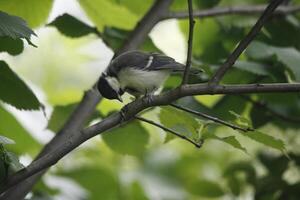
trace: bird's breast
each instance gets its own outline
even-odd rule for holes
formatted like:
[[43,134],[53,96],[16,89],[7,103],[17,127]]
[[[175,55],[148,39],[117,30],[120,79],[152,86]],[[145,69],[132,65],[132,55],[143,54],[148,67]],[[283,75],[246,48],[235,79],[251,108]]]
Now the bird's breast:
[[145,71],[133,68],[127,68],[120,71],[118,76],[120,84],[120,85],[123,89],[127,88],[131,88],[136,90],[137,91],[142,94],[144,94],[148,92],[152,92],[152,91],[157,89],[162,86],[164,82],[170,73],[168,72],[170,71]]

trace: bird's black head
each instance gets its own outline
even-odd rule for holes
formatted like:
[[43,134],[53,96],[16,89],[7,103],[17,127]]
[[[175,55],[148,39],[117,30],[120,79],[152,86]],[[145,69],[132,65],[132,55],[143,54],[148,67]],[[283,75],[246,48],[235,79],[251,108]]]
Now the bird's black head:
[[122,102],[120,95],[122,95],[120,85],[119,87],[119,83],[115,77],[111,77],[104,74],[102,74],[98,82],[97,87],[100,93],[104,98],[111,99],[116,99]]

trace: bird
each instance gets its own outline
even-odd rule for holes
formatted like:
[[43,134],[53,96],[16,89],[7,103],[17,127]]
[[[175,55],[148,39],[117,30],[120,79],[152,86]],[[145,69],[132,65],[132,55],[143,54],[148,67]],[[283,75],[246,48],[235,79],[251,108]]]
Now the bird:
[[132,95],[137,98],[144,96],[152,95],[156,91],[161,87],[168,77],[172,72],[183,72],[186,66],[178,62],[177,62],[172,58],[163,54],[154,52],[146,52],[134,50],[135,51],[128,51],[121,54],[112,60],[106,69],[101,75],[98,81],[97,86],[98,90],[103,97],[109,99],[114,99],[118,100],[122,102],[121,96],[126,92]]

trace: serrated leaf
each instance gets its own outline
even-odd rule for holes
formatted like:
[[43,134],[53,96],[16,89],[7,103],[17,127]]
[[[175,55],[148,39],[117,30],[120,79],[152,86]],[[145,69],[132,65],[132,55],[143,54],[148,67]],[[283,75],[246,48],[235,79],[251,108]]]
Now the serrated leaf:
[[38,110],[41,106],[41,105],[37,98],[29,87],[25,84],[23,80],[19,78],[17,74],[11,70],[7,64],[3,61],[0,61],[0,100],[1,100],[9,104],[10,104],[19,109],[30,110]]
[[102,0],[79,0],[80,5],[89,17],[96,25],[99,31],[103,31],[104,27],[107,26],[111,27],[115,27],[128,30],[132,29],[138,21],[138,17],[127,9],[126,7],[118,4],[112,1]]
[[97,35],[97,30],[74,17],[68,14],[64,14],[56,18],[52,22],[47,25],[55,27],[63,34],[70,37],[79,37],[84,36],[91,33],[96,33]]
[[[199,140],[198,129],[200,128],[201,124],[192,116],[186,113],[173,108],[165,107],[163,108],[162,108],[159,115],[160,121],[163,125],[169,128],[173,129],[186,136],[192,138],[198,138]],[[166,139],[172,139],[173,137],[169,138]]]
[[103,141],[113,150],[118,153],[138,156],[142,155],[145,151],[146,150],[146,146],[148,143],[149,138],[149,134],[145,128],[138,122],[134,121],[131,122],[118,128],[112,130],[103,134],[102,137]]
[[15,141],[11,139],[4,136],[0,135],[0,144],[15,144]]
[[247,154],[247,152],[246,148],[244,148],[236,138],[235,136],[221,137],[219,137],[213,134],[207,133],[209,134],[205,134],[205,138],[203,139],[213,139],[224,142],[224,143],[228,144],[233,147],[242,151]]
[[247,151],[240,143],[236,138],[235,136],[227,136],[229,137],[218,138],[219,140],[224,142],[232,146],[233,147],[243,151],[245,153],[247,153]]
[[0,11],[0,36],[6,36],[10,37],[14,39],[23,38],[27,40],[29,44],[30,44],[34,45],[30,42],[30,40],[31,35],[36,35],[27,25],[25,21],[22,18],[15,16],[10,15],[4,12]]
[[16,55],[20,54],[23,50],[24,48],[23,41],[20,39],[13,39],[7,36],[3,37],[0,37],[0,52],[6,52],[10,54],[11,55]]
[[1,0],[0,3],[0,10],[1,10],[10,14],[18,16],[24,19],[28,22],[29,26],[33,28],[37,27],[41,25],[47,20],[52,7],[52,5],[54,1],[52,0],[42,0],[44,1],[36,0],[21,0],[23,1],[17,0]]
[[274,138],[274,137],[267,134],[263,133],[259,131],[252,131],[244,134],[243,135],[252,139],[267,146],[278,150],[283,151],[285,150],[285,146],[284,142],[280,139]]

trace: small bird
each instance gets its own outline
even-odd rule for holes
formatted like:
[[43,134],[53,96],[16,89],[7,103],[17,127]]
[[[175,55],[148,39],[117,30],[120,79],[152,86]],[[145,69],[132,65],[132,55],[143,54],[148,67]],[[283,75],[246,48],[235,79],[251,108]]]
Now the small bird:
[[161,87],[169,75],[173,72],[183,72],[186,66],[177,62],[172,58],[158,53],[150,53],[138,51],[129,51],[120,55],[113,59],[105,71],[101,75],[97,85],[98,89],[102,96],[108,99],[116,99],[122,102],[121,96],[126,92],[138,98],[144,95],[152,95],[155,91]]

